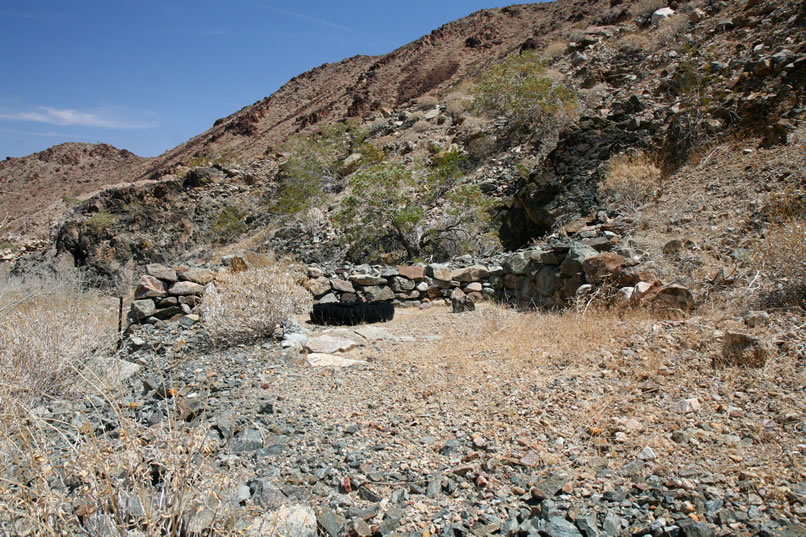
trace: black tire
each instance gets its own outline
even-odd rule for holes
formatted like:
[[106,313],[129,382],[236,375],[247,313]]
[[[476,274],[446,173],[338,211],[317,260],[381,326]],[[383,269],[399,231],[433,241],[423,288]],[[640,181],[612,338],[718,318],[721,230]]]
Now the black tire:
[[338,325],[351,326],[359,324],[391,321],[394,317],[394,305],[390,302],[375,301],[375,302],[349,304],[339,303],[315,304],[310,315],[311,322],[320,325]]

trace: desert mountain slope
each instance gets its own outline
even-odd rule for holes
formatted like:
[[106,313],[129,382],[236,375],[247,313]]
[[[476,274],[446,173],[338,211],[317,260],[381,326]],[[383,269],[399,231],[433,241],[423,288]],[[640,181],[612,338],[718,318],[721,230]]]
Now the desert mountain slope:
[[[113,155],[117,150],[102,145],[102,149],[93,150],[83,144],[64,144],[33,155],[0,163],[0,215],[8,213],[11,219],[28,216],[28,232],[35,229],[39,238],[44,237],[48,219],[41,211],[66,196],[71,197],[93,191],[102,186],[145,179],[155,179],[175,171],[177,167],[209,158],[247,163],[275,153],[291,134],[350,117],[362,117],[384,107],[395,108],[429,92],[437,92],[471,78],[506,54],[523,46],[541,48],[567,29],[568,23],[584,26],[595,22],[610,11],[610,1],[595,0],[524,5],[480,11],[446,25],[384,56],[357,56],[321,66],[295,77],[273,94],[226,117],[220,119],[207,131],[153,159],[138,158],[130,154],[121,160]],[[95,156],[104,154],[103,165],[83,161],[84,155]],[[23,190],[22,204],[15,193]]]
[[131,169],[148,160],[123,149],[118,149],[107,144],[65,143],[22,158],[9,158],[0,162],[0,219],[8,217],[13,231],[42,239],[48,237],[48,224],[57,221],[82,198],[89,194],[114,184],[129,181]]
[[[211,129],[161,156],[120,170],[121,178],[145,184],[107,190],[77,207],[58,233],[55,252],[68,254],[75,263],[109,276],[126,264],[193,262],[214,258],[224,249],[269,249],[293,253],[306,262],[337,262],[344,255],[342,229],[336,221],[342,192],[348,195],[351,169],[340,176],[341,185],[311,213],[286,219],[272,204],[288,179],[281,171],[289,152],[284,144],[293,133],[314,133],[349,117],[366,134],[366,140],[389,163],[431,167],[435,152],[458,151],[472,160],[461,181],[479,188],[494,205],[496,230],[505,249],[517,249],[548,233],[566,232],[565,223],[588,220],[603,210],[613,216],[629,216],[602,192],[610,170],[617,157],[637,153],[655,162],[666,180],[715,143],[751,137],[762,147],[790,144],[792,131],[803,122],[806,51],[804,6],[776,0],[727,3],[704,0],[681,2],[668,20],[652,24],[649,16],[664,2],[640,0],[625,2],[561,0],[557,2],[479,11],[381,57],[358,56],[317,68],[296,77],[271,96],[216,122]],[[549,77],[571,89],[579,105],[561,128],[512,131],[506,111],[485,115],[471,105],[473,87],[481,76],[508,55],[529,49],[545,60]],[[643,202],[663,202],[663,189],[652,184]],[[327,157],[345,171],[351,151]],[[432,206],[424,214],[438,220],[440,207]],[[796,199],[802,189],[791,175]],[[388,252],[400,245],[385,244]]]
[[610,1],[595,0],[511,6],[507,8],[478,11],[460,20],[449,23],[411,43],[383,56],[356,56],[336,63],[323,65],[294,78],[272,95],[217,121],[212,128],[136,169],[144,177],[157,177],[172,170],[177,164],[188,163],[195,157],[226,157],[248,162],[277,150],[289,135],[319,123],[328,123],[350,117],[362,117],[384,107],[395,108],[429,92],[436,92],[471,78],[509,52],[519,50],[522,46],[542,48],[570,24],[592,24],[610,9]]

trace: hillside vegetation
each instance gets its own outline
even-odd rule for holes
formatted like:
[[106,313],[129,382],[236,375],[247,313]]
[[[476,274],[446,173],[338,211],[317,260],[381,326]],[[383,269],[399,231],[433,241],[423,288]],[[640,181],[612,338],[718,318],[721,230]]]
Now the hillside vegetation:
[[[10,535],[269,535],[307,537],[471,536],[531,537],[666,536],[789,536],[806,534],[806,83],[806,4],[771,0],[681,2],[653,18],[663,2],[562,1],[477,12],[380,58],[355,57],[302,74],[273,95],[215,123],[213,128],[153,161],[130,167],[128,178],[147,182],[111,188],[76,204],[49,244],[35,255],[4,254],[17,262],[0,287],[0,532]],[[438,281],[452,286],[452,266],[495,265],[507,250],[551,244],[568,251],[587,240],[600,241],[649,289],[669,283],[686,292],[692,306],[659,312],[625,296],[621,284],[607,277],[586,286],[587,270],[561,276],[574,287],[538,310],[485,300],[473,311],[450,313]],[[393,322],[331,329],[306,322],[312,302],[338,284],[355,296],[350,278],[375,287],[373,272],[412,266],[437,295],[410,308],[398,307]],[[129,306],[134,278],[153,262],[170,275],[143,281],[159,288],[166,280],[198,289],[195,295],[138,289],[152,308],[158,299],[180,320],[143,316],[119,334],[117,295]],[[448,277],[428,279],[422,264],[452,261]],[[194,270],[205,273],[192,282],[176,275]]]

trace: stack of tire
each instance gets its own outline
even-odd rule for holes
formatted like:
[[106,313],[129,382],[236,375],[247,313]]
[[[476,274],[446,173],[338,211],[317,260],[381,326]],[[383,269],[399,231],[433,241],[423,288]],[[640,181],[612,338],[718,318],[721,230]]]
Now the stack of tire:
[[377,301],[350,304],[344,303],[333,303],[315,304],[310,315],[311,322],[318,325],[336,325],[349,326],[390,321],[394,316],[394,306],[391,302]]

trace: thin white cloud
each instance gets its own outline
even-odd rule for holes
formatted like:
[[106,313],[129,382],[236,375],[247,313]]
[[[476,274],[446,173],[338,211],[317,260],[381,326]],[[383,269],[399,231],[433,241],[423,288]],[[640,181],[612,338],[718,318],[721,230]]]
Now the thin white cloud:
[[53,131],[39,131],[41,132],[6,129],[0,128],[0,136],[10,136],[14,137],[23,136],[48,137],[62,138],[79,139],[85,140],[90,138],[84,135],[73,133],[65,133]]
[[327,20],[303,14],[272,6],[261,4],[257,4],[258,7],[268,10],[290,17],[305,21],[323,25],[346,32],[353,32],[353,29]]
[[33,111],[8,113],[0,110],[0,119],[4,120],[38,122],[59,126],[73,126],[96,127],[114,129],[144,129],[156,127],[156,124],[123,119],[104,112],[95,113],[91,112],[83,112],[71,109],[61,109],[49,107],[37,107]]

